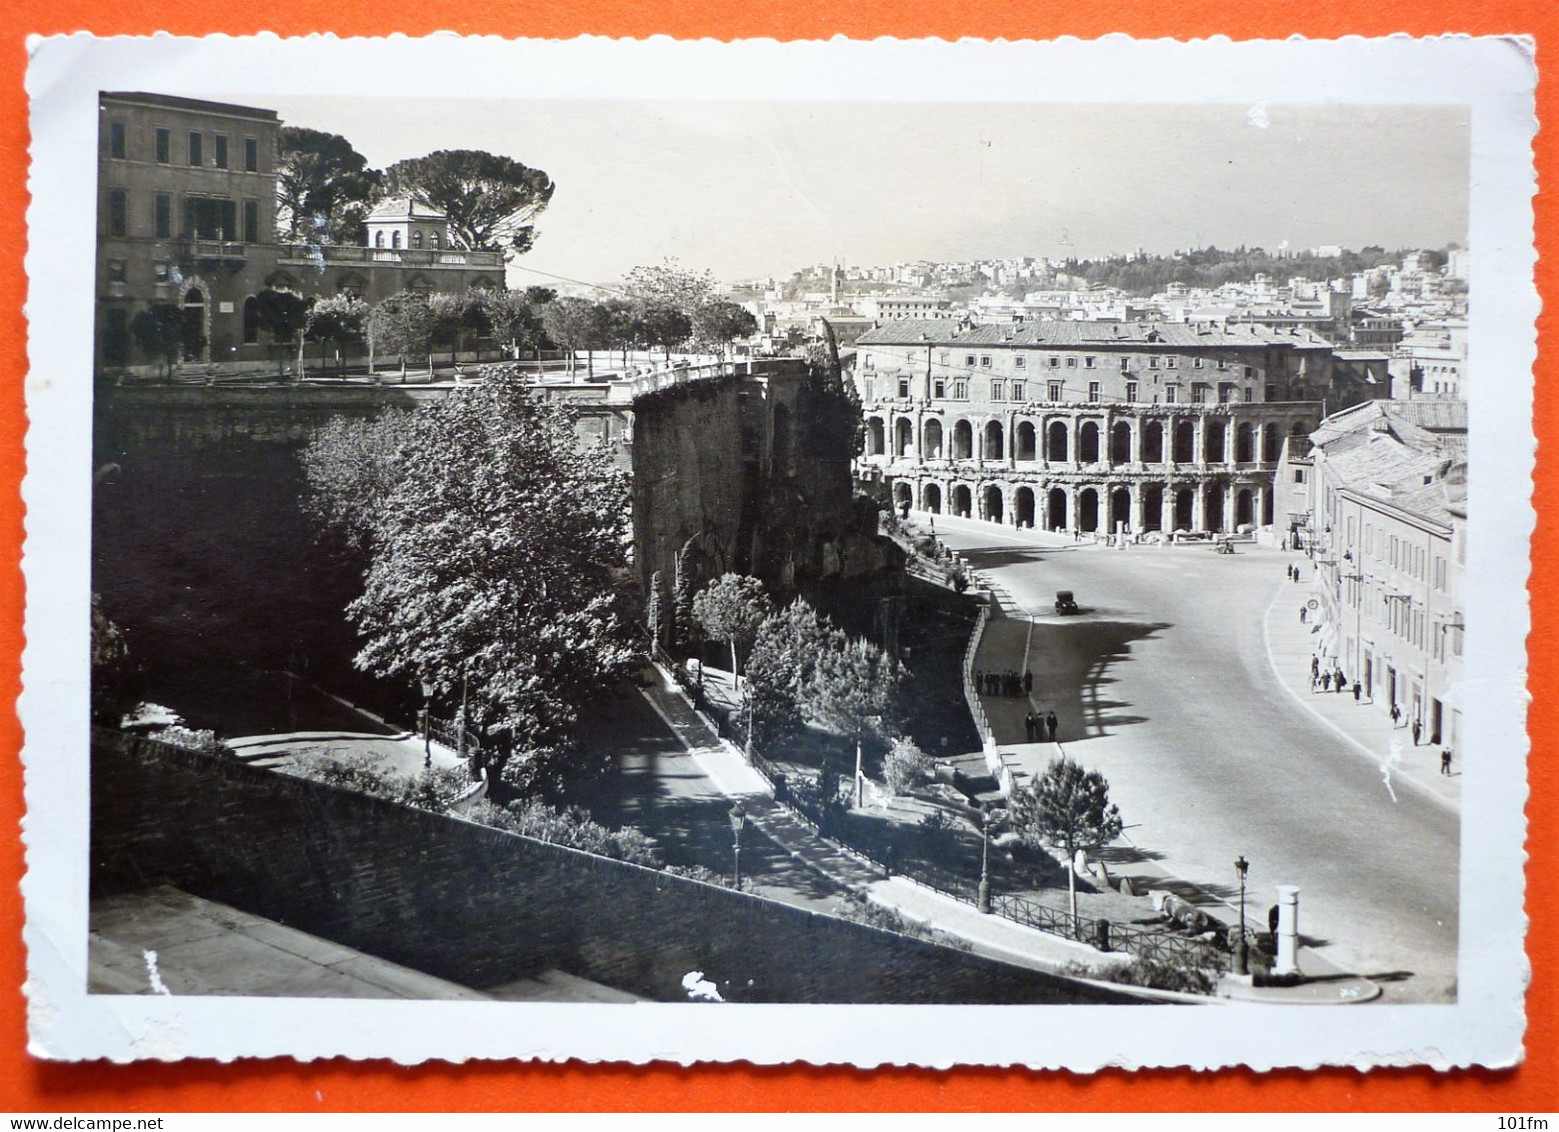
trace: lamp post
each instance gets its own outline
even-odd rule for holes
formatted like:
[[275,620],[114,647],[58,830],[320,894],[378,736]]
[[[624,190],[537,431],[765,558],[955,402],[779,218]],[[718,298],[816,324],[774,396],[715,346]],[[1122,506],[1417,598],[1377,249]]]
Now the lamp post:
[[1239,879],[1239,919],[1237,925],[1237,935],[1234,952],[1236,974],[1249,975],[1248,953],[1245,930],[1245,890],[1247,873],[1249,868],[1249,861],[1242,854],[1234,863]]
[[989,843],[989,824],[988,815],[983,805],[978,805],[977,813],[982,839],[981,871],[978,892],[978,912],[988,915],[991,911],[991,890],[988,865]]
[[425,675],[420,678],[420,685],[424,700],[423,714],[425,755],[425,770],[431,770],[431,697],[433,693],[433,685],[429,678]]
[[741,866],[740,862],[741,846],[741,836],[746,820],[746,811],[741,802],[737,802],[730,810],[729,817],[733,833],[734,886],[739,892],[741,888]]

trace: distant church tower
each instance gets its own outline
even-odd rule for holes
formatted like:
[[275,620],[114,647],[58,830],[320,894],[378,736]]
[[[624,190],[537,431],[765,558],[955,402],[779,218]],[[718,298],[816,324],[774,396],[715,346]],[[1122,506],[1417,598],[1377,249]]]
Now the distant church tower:
[[831,280],[830,301],[832,306],[837,307],[840,301],[840,286],[843,275],[842,267],[836,259],[831,274]]

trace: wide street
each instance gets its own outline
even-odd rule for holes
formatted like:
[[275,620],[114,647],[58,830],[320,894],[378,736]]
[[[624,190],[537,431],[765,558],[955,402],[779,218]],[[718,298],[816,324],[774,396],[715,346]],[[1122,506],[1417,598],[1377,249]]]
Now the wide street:
[[[1284,616],[1296,616],[1301,587],[1286,593],[1284,567],[1302,556],[1241,544],[1234,556],[1214,554],[1207,543],[1114,549],[1059,536],[936,515],[935,532],[1031,615],[1033,622],[996,620],[980,660],[990,668],[1021,670],[1025,657],[1035,677],[1034,703],[1058,714],[1060,742],[1070,757],[1105,774],[1127,825],[1126,837],[1171,873],[1231,900],[1236,890],[1235,857],[1248,857],[1251,919],[1262,924],[1278,883],[1300,886],[1300,933],[1335,964],[1382,982],[1387,1002],[1445,1002],[1455,997],[1459,822],[1455,809],[1412,790],[1387,791],[1378,765],[1299,705],[1278,680],[1268,659],[1263,617],[1276,599]],[[1006,749],[1024,750],[1021,700],[991,714],[997,739]],[[1062,618],[1052,609],[1057,589],[1075,590],[1081,614]]]

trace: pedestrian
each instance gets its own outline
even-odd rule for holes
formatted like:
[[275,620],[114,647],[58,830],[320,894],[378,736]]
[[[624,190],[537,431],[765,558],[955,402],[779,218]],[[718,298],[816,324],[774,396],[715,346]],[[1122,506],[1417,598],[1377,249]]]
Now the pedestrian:
[[1414,747],[1420,745],[1422,729],[1422,720],[1415,716],[1412,722],[1411,728]]
[[1026,695],[1032,693],[1033,685],[1033,675],[1031,670],[1026,670],[1023,681],[1024,691]]
[[1053,710],[1047,713],[1046,720],[1046,724],[1050,741],[1056,741],[1058,729],[1058,720]]
[[1356,704],[1361,703],[1362,685],[1357,679],[1352,683],[1352,694]]
[[1289,547],[1289,543],[1287,537],[1284,537],[1281,542],[1281,550],[1288,551]]
[[1036,720],[1034,714],[1030,711],[1026,716],[1025,720],[1026,740],[1031,743],[1035,741],[1036,729]]
[[1390,717],[1394,728],[1400,725],[1402,713],[1398,704],[1393,702],[1390,708]]
[[1319,657],[1313,653],[1311,660],[1311,675],[1313,683],[1319,676]]
[[1336,692],[1341,693],[1345,691],[1346,687],[1346,680],[1343,671],[1338,667],[1334,673],[1334,685]]
[[1299,608],[1299,620],[1301,624],[1305,624],[1307,621],[1307,611],[1305,606],[1301,605]]
[[1331,691],[1332,674],[1329,672],[1324,672],[1321,677],[1321,685],[1323,693]]
[[1451,775],[1452,752],[1450,746],[1442,747],[1441,753],[1440,770],[1442,775],[1449,776]]

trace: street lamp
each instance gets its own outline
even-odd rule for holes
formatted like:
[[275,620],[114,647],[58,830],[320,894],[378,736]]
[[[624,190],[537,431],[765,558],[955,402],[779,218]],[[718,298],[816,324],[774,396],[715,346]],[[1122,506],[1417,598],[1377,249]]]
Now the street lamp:
[[741,868],[740,864],[741,842],[741,836],[746,820],[747,815],[742,802],[737,802],[731,809],[729,813],[730,824],[733,831],[734,887],[740,892],[741,887]]
[[1242,854],[1234,863],[1239,879],[1239,918],[1237,926],[1237,937],[1234,950],[1236,974],[1249,975],[1248,953],[1245,930],[1245,890],[1247,873],[1249,868],[1249,861]]
[[989,845],[989,826],[988,815],[983,805],[976,803],[976,810],[982,838],[981,872],[978,890],[978,912],[988,915],[991,911],[991,892],[988,863]]
[[423,715],[425,755],[425,770],[431,770],[431,698],[434,689],[432,681],[425,675],[420,678],[420,685],[424,700]]

